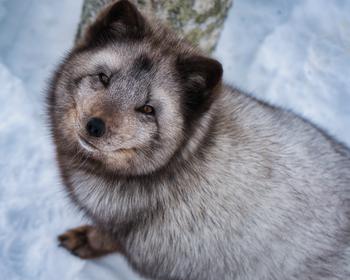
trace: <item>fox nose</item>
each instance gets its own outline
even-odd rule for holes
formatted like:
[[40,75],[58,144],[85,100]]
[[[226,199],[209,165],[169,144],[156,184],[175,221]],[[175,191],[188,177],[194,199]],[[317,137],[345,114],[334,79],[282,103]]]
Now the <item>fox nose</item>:
[[106,128],[105,123],[102,119],[93,117],[87,122],[86,129],[89,135],[93,137],[98,137],[96,138],[102,137],[105,133]]

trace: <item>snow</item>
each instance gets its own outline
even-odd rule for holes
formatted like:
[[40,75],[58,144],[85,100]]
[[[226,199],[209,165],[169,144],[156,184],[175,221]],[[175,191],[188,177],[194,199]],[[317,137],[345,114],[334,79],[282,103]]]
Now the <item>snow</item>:
[[215,55],[224,63],[225,78],[235,85],[271,103],[290,109],[313,122],[350,146],[349,121],[350,117],[350,0],[292,0],[271,0],[267,1],[251,0],[247,1],[237,0],[227,20]]
[[[66,229],[86,222],[69,202],[63,190],[54,160],[53,146],[48,135],[43,103],[46,82],[56,64],[72,44],[81,9],[82,0],[27,0],[0,0],[0,203],[0,279],[68,279],[140,279],[129,269],[122,256],[114,255],[94,261],[81,261],[57,246],[56,236]],[[326,129],[340,140],[350,144],[349,122],[350,118],[350,31],[350,1],[332,0],[272,0],[268,1],[252,0],[236,0],[228,18],[215,54],[224,64],[225,80],[275,104],[291,109]]]

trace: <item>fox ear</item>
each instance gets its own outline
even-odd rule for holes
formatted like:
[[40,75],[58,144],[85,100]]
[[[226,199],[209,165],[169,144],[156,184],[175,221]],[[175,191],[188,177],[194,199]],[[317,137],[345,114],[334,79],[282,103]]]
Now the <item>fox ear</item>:
[[202,104],[209,104],[213,97],[212,92],[213,94],[214,89],[219,85],[222,78],[223,73],[223,69],[221,63],[216,60],[207,57],[201,56],[179,56],[176,63],[177,69],[181,79],[182,84],[184,85],[184,89],[186,92],[187,101],[189,105],[194,106],[198,106]]
[[118,40],[142,39],[146,32],[147,28],[146,20],[132,3],[127,0],[120,0],[106,7],[99,15],[94,23],[90,26],[85,35],[85,42],[96,43],[104,42],[109,39]]
[[118,34],[122,34],[136,36],[142,36],[144,29],[145,25],[145,21],[143,17],[134,5],[127,0],[121,0],[111,5],[107,13],[107,15],[104,19],[104,25],[115,33]]

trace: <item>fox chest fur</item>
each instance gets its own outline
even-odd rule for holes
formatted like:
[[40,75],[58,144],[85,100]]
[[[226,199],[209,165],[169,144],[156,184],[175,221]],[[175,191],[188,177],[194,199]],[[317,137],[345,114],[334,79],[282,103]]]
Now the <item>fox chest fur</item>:
[[149,21],[128,1],[119,1],[106,8],[56,72],[48,98],[50,119],[62,177],[72,201],[114,240],[120,243],[131,265],[144,276],[156,279],[344,279],[350,278],[350,151],[311,124],[289,112],[270,106],[221,83],[222,68],[219,62],[205,56],[163,26]]

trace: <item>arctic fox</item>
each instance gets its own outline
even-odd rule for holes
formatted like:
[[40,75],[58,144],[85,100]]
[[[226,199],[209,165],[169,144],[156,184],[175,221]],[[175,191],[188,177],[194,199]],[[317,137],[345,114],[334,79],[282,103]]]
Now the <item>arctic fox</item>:
[[130,2],[123,0],[109,5],[89,28],[56,71],[48,95],[48,110],[60,169],[65,186],[72,200],[91,220],[93,224],[70,230],[59,237],[61,245],[81,258],[93,258],[117,251],[125,255],[132,267],[142,275],[154,279],[190,280],[221,279],[253,280],[262,279],[350,279],[350,151],[318,128],[294,114],[266,104],[222,83],[223,66],[217,61],[208,57],[163,25],[148,19]]

